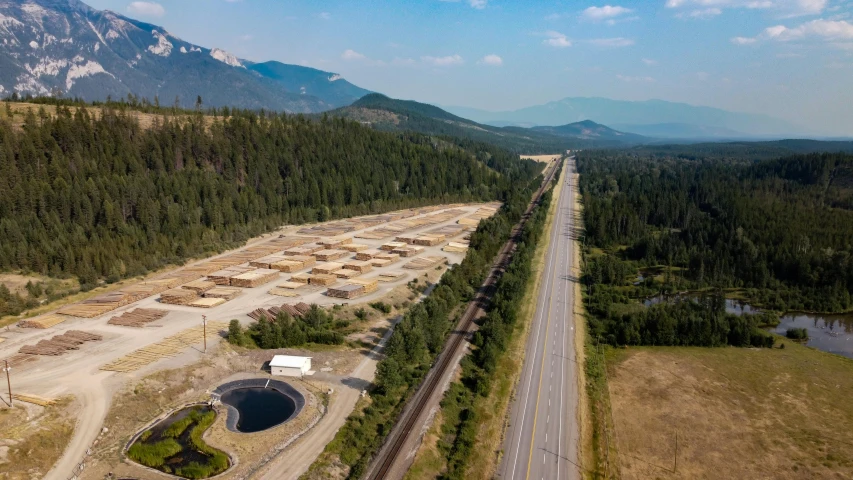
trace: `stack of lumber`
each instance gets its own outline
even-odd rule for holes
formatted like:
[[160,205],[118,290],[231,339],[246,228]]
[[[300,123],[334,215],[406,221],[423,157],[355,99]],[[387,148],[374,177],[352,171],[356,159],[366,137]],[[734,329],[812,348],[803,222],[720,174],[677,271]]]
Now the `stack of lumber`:
[[343,245],[352,243],[352,237],[343,237],[345,238],[331,239],[326,239],[318,241],[317,243],[325,247],[330,249],[339,247]]
[[306,273],[301,273],[296,275],[291,276],[289,281],[299,283],[305,284],[309,284],[314,275]]
[[161,319],[169,313],[168,311],[159,309],[151,309],[137,308],[137,309],[123,313],[124,314],[111,318],[107,323],[109,324],[122,326],[135,327],[139,328],[144,326],[148,323]]
[[121,290],[130,294],[135,294],[144,297],[148,297],[160,293],[165,290],[172,288],[178,285],[179,278],[165,278],[161,279],[144,281],[133,285],[126,286]]
[[186,305],[199,298],[198,293],[194,291],[180,288],[176,288],[162,292],[160,298],[162,303],[180,305]]
[[445,240],[445,236],[438,234],[433,234],[429,235],[420,235],[415,238],[413,242],[414,245],[427,246],[433,246],[437,245],[441,243]]
[[238,296],[242,293],[242,289],[231,287],[215,287],[203,293],[205,298],[218,298],[223,299],[227,301],[232,299]]
[[400,235],[395,238],[395,242],[402,243],[410,245],[414,244],[414,242],[417,237],[416,235]]
[[355,258],[358,260],[369,260],[373,259],[377,255],[381,254],[384,251],[377,249],[369,249],[367,250],[363,250],[356,253]]
[[465,226],[476,226],[478,225],[480,220],[478,219],[467,217],[465,217],[458,220],[457,219],[457,224]]
[[305,244],[297,247],[293,247],[288,249],[283,252],[285,256],[302,255],[310,255],[318,251],[325,249],[326,247],[317,243],[312,243],[310,244]]
[[280,273],[278,270],[272,269],[258,269],[253,271],[231,277],[231,285],[238,287],[253,288],[270,282],[275,280],[279,277]]
[[212,308],[216,306],[220,305],[226,302],[226,299],[222,298],[216,298],[210,297],[208,298],[200,298],[189,303],[188,305],[192,307],[201,308]]
[[310,277],[309,283],[313,285],[328,286],[335,284],[337,281],[337,277],[334,275],[321,274],[317,274]]
[[416,258],[406,264],[403,268],[421,270],[433,267],[443,262],[446,262],[446,257],[440,256],[428,256],[424,257]]
[[301,295],[296,290],[284,288],[280,286],[275,286],[267,292],[272,295],[284,297],[295,298],[293,297],[298,297]]
[[81,344],[87,341],[95,341],[103,339],[100,335],[74,330],[70,330],[61,335],[54,336],[49,340],[42,340],[34,345],[26,345],[21,347],[18,353],[33,355],[46,355],[55,356],[64,354],[68,350],[77,350]]
[[326,291],[326,295],[331,297],[349,299],[365,294],[365,290],[364,286],[351,284],[346,284],[338,287],[330,288]]
[[385,267],[395,262],[391,261],[393,260],[376,258],[369,261],[371,265],[378,268]]
[[69,305],[60,309],[57,313],[61,314],[81,317],[86,318],[92,318],[107,312],[134,302],[149,296],[143,292],[137,291],[120,291],[105,293],[83,301],[77,304]]
[[406,247],[407,244],[403,242],[390,242],[380,246],[379,249],[385,251],[392,251],[396,249]]
[[317,260],[314,256],[308,255],[295,255],[291,256],[289,260],[302,262],[303,265],[302,268],[309,268],[316,264]]
[[304,264],[302,261],[292,260],[293,257],[286,257],[290,259],[280,261],[270,264],[270,269],[275,269],[281,272],[290,273],[294,272],[303,268]]
[[395,281],[400,280],[406,277],[406,273],[397,271],[392,271],[390,272],[383,272],[378,275],[377,280],[384,282],[391,282]]
[[362,261],[356,260],[354,261],[350,261],[344,264],[343,267],[345,269],[354,270],[361,273],[366,273],[372,271],[372,264],[368,261]]
[[373,278],[369,279],[353,279],[348,282],[355,285],[360,285],[364,287],[365,291],[364,293],[367,294],[372,293],[378,290],[378,278]]
[[56,399],[42,397],[35,395],[29,394],[13,393],[12,396],[13,400],[38,405],[44,407],[50,406],[56,404]]
[[287,281],[277,285],[279,286],[276,287],[290,290],[294,290],[302,288],[306,286],[306,283],[297,282],[291,281]]
[[333,274],[344,267],[344,263],[331,262],[327,262],[316,265],[311,271],[312,274]]
[[416,256],[423,252],[424,247],[411,245],[413,246],[403,247],[392,250],[392,253],[397,254],[401,257],[407,258]]
[[[101,367],[101,371],[132,372],[166,357],[172,357],[178,355],[191,345],[203,343],[204,327],[199,325],[176,334],[154,344],[149,345],[122,357]],[[220,331],[226,329],[228,324],[224,322],[208,321],[206,330],[207,338],[214,338],[220,335]]]
[[468,227],[461,225],[455,224],[451,224],[429,230],[425,234],[432,235],[440,235],[446,238],[452,238],[461,234],[468,230]]
[[396,262],[400,259],[400,255],[395,253],[382,253],[384,254],[379,254],[374,256],[374,259],[384,260],[388,260],[392,263]]
[[188,283],[182,286],[182,288],[193,291],[199,294],[201,294],[217,286],[215,283],[211,281],[202,279],[199,279]]
[[449,242],[446,246],[441,249],[446,252],[459,253],[466,253],[469,247],[469,242]]
[[208,275],[208,279],[219,285],[224,285],[226,286],[231,285],[231,279],[232,277],[256,270],[254,267],[247,267],[233,266],[212,273]]
[[342,250],[336,250],[329,249],[318,251],[312,254],[318,261],[322,261],[326,262],[336,260],[346,256],[349,252]]
[[92,318],[112,310],[119,307],[116,305],[91,305],[73,304],[64,307],[57,311],[58,314],[88,318]]
[[315,241],[319,238],[315,237],[293,236],[285,235],[281,235],[277,238],[266,242],[265,245],[269,245],[276,248],[274,250],[282,250]]
[[65,315],[50,314],[39,317],[23,320],[17,324],[18,326],[26,328],[46,329],[52,327],[71,318]]
[[250,266],[258,268],[263,268],[267,269],[274,268],[270,266],[278,262],[288,260],[287,256],[275,254],[276,255],[269,255],[249,262]]
[[348,244],[340,245],[338,248],[345,250],[352,253],[363,251],[370,249],[369,245],[354,243],[350,243]]
[[355,270],[347,269],[340,269],[333,273],[336,277],[347,280],[361,275],[361,272]]

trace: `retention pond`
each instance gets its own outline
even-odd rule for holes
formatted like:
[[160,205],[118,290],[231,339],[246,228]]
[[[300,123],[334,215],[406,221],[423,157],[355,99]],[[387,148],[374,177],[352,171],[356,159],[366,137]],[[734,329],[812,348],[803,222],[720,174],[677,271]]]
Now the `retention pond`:
[[218,398],[227,408],[228,414],[226,425],[229,430],[244,433],[250,433],[262,431],[284,423],[296,417],[305,405],[305,399],[302,394],[288,383],[268,378],[256,378],[231,382],[221,385],[213,392],[214,398]]

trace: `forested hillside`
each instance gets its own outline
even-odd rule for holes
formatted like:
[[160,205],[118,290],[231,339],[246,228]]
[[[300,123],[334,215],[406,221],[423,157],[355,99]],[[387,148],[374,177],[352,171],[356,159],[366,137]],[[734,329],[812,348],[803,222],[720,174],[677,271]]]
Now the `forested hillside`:
[[340,118],[310,121],[302,117],[235,112],[211,119],[184,114],[176,121],[165,115],[143,129],[132,115],[107,105],[97,118],[84,108],[58,108],[56,116],[29,114],[21,128],[0,122],[0,270],[23,269],[57,276],[75,274],[88,286],[103,277],[115,279],[144,272],[168,263],[230,247],[284,223],[301,223],[376,212],[430,203],[499,199],[513,182],[535,178],[542,167],[498,149],[468,150],[415,134],[381,133]]
[[[840,153],[801,155],[753,163],[740,159],[730,162],[651,157],[615,152],[581,152],[579,163],[588,245],[611,251],[622,245],[621,259],[610,257],[597,266],[596,283],[625,284],[630,270],[622,261],[636,261],[649,272],[665,270],[671,289],[742,288],[745,296],[758,304],[779,310],[846,311],[853,307],[853,155]],[[651,277],[643,285],[660,289]]]

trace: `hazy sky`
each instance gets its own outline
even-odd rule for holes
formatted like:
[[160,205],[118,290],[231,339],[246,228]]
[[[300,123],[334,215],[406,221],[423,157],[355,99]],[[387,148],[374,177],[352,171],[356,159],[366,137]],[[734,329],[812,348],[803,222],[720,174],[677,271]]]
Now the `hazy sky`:
[[598,96],[628,100],[661,99],[771,115],[829,133],[853,135],[853,0],[667,0],[592,2],[483,0],[417,1],[158,0],[154,2],[130,2],[126,0],[87,0],[95,8],[106,8],[162,26],[180,38],[207,47],[219,47],[251,61],[277,60],[338,72],[359,86],[399,98],[493,110],[513,109],[571,96]]

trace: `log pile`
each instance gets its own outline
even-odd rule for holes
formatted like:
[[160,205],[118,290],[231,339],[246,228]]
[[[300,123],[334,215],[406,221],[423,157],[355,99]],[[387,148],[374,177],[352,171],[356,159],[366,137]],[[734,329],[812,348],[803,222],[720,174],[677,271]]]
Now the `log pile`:
[[256,270],[254,267],[248,267],[233,266],[214,272],[208,275],[208,279],[218,285],[226,286],[231,285],[231,278],[249,272]]
[[69,319],[70,317],[64,315],[50,314],[35,318],[23,320],[19,322],[18,326],[26,328],[46,329],[52,327]]
[[288,256],[274,254],[276,255],[269,255],[250,262],[249,261],[249,265],[253,267],[260,268],[268,269],[273,268],[272,265],[278,262],[288,260]]
[[295,255],[291,257],[291,260],[296,261],[302,262],[302,268],[309,268],[316,264],[317,260],[314,256],[306,255]]
[[[181,332],[175,335],[168,337],[161,341],[142,348],[100,367],[102,371],[131,372],[155,362],[163,358],[176,356],[192,345],[201,344],[205,328],[200,325]],[[228,324],[224,322],[208,321],[206,331],[207,338],[214,338],[220,335],[220,331],[227,329]]]
[[222,304],[227,301],[223,298],[216,298],[210,297],[208,298],[200,298],[189,303],[188,305],[192,307],[201,308],[212,308]]
[[368,260],[372,260],[375,256],[383,253],[383,251],[378,249],[369,249],[367,250],[363,250],[356,253],[355,258],[363,261]]
[[318,251],[325,249],[325,246],[315,243],[311,244],[307,244],[287,249],[283,252],[285,256],[293,256],[298,255],[305,256],[310,255]]
[[182,286],[182,288],[193,291],[199,294],[201,294],[217,286],[215,283],[211,281],[202,279],[199,279],[188,283]]
[[242,293],[241,289],[233,287],[215,287],[205,292],[204,295],[205,298],[219,298],[223,299],[227,301],[237,297]]
[[289,281],[298,283],[307,284],[311,283],[311,279],[313,278],[313,274],[303,273],[292,275]]
[[397,254],[401,257],[407,258],[416,256],[423,252],[424,247],[411,245],[413,246],[403,247],[392,250],[392,253]]
[[278,270],[272,269],[258,269],[253,271],[231,277],[231,285],[236,287],[253,288],[257,287],[275,280],[279,277],[280,273]]
[[370,249],[368,245],[353,243],[348,243],[350,244],[345,244],[338,247],[338,248],[354,253]]
[[292,260],[293,257],[286,257],[290,259],[276,262],[271,264],[270,267],[271,269],[275,269],[281,272],[291,273],[304,268],[304,264],[302,261]]
[[69,330],[63,334],[52,337],[50,340],[42,340],[34,345],[26,345],[21,347],[18,353],[33,355],[43,355],[56,356],[64,354],[69,350],[77,350],[82,343],[89,341],[98,341],[102,339],[102,336],[81,331],[73,330]]
[[429,235],[420,235],[415,238],[413,242],[414,245],[427,246],[434,246],[439,244],[445,241],[445,236],[440,234],[431,234]]
[[351,261],[344,264],[343,267],[345,269],[354,270],[361,273],[366,273],[372,271],[372,264],[368,261],[361,261],[357,260],[355,261]]
[[398,271],[392,271],[390,272],[384,272],[380,273],[377,279],[383,282],[391,282],[395,281],[400,280],[406,277],[406,273]]
[[406,264],[403,268],[410,269],[421,270],[430,268],[438,265],[443,262],[446,262],[446,257],[440,256],[428,256],[424,257],[416,258]]
[[336,283],[338,279],[335,275],[320,274],[316,274],[311,277],[308,284],[315,285],[324,286],[328,286],[332,285]]
[[416,235],[400,235],[395,238],[395,242],[400,243],[402,243],[410,245],[414,244],[415,241],[417,237]]
[[392,263],[399,261],[400,257],[400,255],[395,253],[383,253],[375,256],[374,259],[382,260],[386,260]]
[[331,262],[327,262],[316,265],[311,271],[312,274],[333,274],[344,267],[344,263]]
[[356,285],[360,285],[364,287],[365,293],[366,294],[372,293],[378,290],[378,278],[372,278],[370,279],[352,279],[349,283]]
[[161,319],[169,313],[168,311],[159,309],[151,309],[137,308],[137,309],[123,313],[124,314],[111,318],[107,323],[109,324],[122,326],[135,327],[139,328],[144,326],[148,323]]
[[317,243],[329,249],[333,249],[338,248],[343,245],[352,243],[352,237],[344,237],[346,238],[331,239],[327,239],[318,241]]
[[372,266],[379,268],[387,266],[392,264],[393,263],[391,260],[385,259],[380,259],[376,258],[378,259],[373,259],[368,262],[370,262]]
[[179,288],[174,288],[161,293],[161,303],[180,305],[186,305],[200,297],[195,291]]
[[334,272],[335,276],[341,279],[348,280],[361,275],[361,272],[355,270],[347,269],[341,269]]
[[362,295],[366,292],[364,286],[351,284],[346,284],[341,286],[327,289],[326,295],[331,297],[347,299],[351,299]]
[[446,252],[457,253],[466,253],[469,247],[469,242],[449,242],[446,246],[441,249]]
[[311,254],[319,261],[327,262],[339,259],[349,254],[349,252],[342,250],[336,250],[329,249],[325,250],[321,250]]
[[396,249],[406,247],[407,244],[403,242],[389,242],[387,243],[382,245],[378,248],[381,250],[390,252]]

